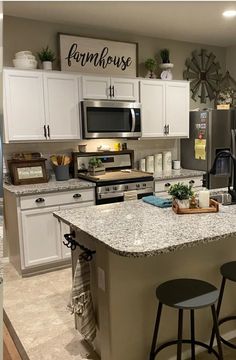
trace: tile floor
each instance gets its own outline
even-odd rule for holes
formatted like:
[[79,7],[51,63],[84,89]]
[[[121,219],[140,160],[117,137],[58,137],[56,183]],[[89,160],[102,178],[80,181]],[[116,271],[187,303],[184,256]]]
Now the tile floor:
[[[82,339],[80,335],[74,328],[73,316],[67,311],[66,306],[68,299],[71,286],[71,270],[67,269],[53,272],[28,278],[20,278],[12,266],[8,264],[4,266],[4,308],[30,359],[31,360],[76,360],[89,359],[98,360],[96,354],[91,351]],[[224,360],[236,360],[236,350],[230,350],[224,346]],[[196,360],[210,360],[215,357],[206,353],[202,353],[196,357]]]
[[88,347],[80,335],[74,328],[74,318],[68,311],[66,307],[69,297],[71,285],[71,269],[60,270],[41,275],[21,279],[12,266],[8,264],[4,266],[4,308],[30,359],[35,360],[65,360],[77,359],[75,360],[90,359],[97,360],[96,356]]

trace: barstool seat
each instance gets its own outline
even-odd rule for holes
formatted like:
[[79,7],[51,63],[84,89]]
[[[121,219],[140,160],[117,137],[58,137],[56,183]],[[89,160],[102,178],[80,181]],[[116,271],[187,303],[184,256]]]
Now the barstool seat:
[[180,309],[196,309],[209,306],[216,303],[217,299],[218,301],[219,292],[216,287],[209,283],[201,280],[195,279],[177,279],[168,281],[160,285],[156,290],[156,295],[160,302],[168,306]]
[[[220,270],[222,277],[220,292],[217,307],[216,313],[218,319],[220,313],[226,282],[226,280],[229,280],[233,282],[236,282],[236,261],[232,261],[224,264],[221,266]],[[218,321],[218,326],[230,321],[234,321],[236,320],[236,316],[235,315],[222,318]],[[221,341],[226,345],[233,349],[236,349],[236,345],[227,340],[222,336],[221,337]],[[215,336],[215,331],[213,327],[210,341],[209,354],[212,350],[213,344]]]
[[233,262],[226,263],[222,265],[220,269],[221,275],[225,278],[230,280],[234,282],[236,282],[236,261],[231,261]]
[[[222,350],[216,313],[215,304],[217,301],[219,296],[219,292],[215,286],[207,282],[197,279],[183,278],[185,279],[174,279],[161,284],[156,290],[156,296],[159,301],[151,348],[149,360],[154,360],[161,350],[173,345],[177,345],[177,360],[181,360],[182,354],[182,344],[191,344],[191,359],[195,360],[195,345],[203,347],[213,354],[218,359],[223,360]],[[218,352],[214,349],[210,348],[209,345],[195,339],[195,328],[194,311],[201,308],[205,308],[206,307],[211,307],[212,317],[213,317],[214,333],[217,340]],[[157,341],[163,305],[178,309],[178,335],[176,339],[157,346]],[[191,338],[189,339],[182,339],[183,327],[183,314],[184,310],[190,312]]]

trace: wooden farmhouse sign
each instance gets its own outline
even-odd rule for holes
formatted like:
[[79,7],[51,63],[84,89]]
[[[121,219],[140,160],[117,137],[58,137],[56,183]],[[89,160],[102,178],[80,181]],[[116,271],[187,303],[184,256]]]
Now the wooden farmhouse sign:
[[128,76],[133,77],[137,76],[137,43],[131,43],[85,37],[63,34],[59,34],[61,71],[71,71],[76,72],[98,74],[111,75]]

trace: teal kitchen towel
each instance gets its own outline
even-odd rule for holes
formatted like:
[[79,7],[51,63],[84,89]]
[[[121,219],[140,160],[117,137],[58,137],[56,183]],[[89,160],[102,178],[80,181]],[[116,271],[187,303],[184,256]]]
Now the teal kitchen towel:
[[151,195],[149,196],[144,197],[141,199],[145,202],[158,207],[163,208],[171,207],[172,205],[172,199],[167,198],[163,198],[157,197],[153,195]]

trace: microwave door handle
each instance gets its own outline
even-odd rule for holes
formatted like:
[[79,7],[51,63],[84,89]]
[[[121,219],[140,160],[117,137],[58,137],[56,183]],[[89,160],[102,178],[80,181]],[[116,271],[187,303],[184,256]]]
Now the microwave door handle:
[[134,132],[135,130],[135,125],[136,123],[135,112],[133,108],[129,111],[131,111],[131,115],[132,123],[131,132]]
[[[234,157],[235,155],[236,157],[236,131],[235,129],[231,129],[231,144],[232,148],[231,151]],[[231,187],[234,182],[234,175],[235,174],[231,173],[231,177],[229,179],[229,185],[230,183]]]

